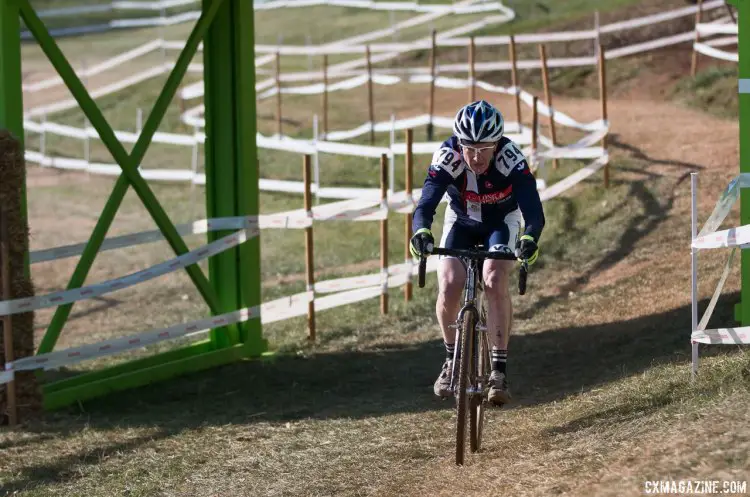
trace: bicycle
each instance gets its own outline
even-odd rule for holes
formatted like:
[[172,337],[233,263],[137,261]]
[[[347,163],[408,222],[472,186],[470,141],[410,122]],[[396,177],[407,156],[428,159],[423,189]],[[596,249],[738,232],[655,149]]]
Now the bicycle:
[[[484,251],[481,244],[472,249],[451,249],[436,247],[431,251],[433,255],[455,256],[463,260],[467,268],[467,276],[464,287],[464,303],[459,311],[455,325],[451,325],[457,333],[451,377],[451,388],[456,398],[457,419],[456,428],[456,465],[463,465],[465,452],[466,424],[466,415],[468,409],[470,428],[469,432],[470,448],[472,454],[480,450],[485,409],[489,388],[490,364],[490,350],[486,325],[487,311],[483,288],[482,267],[485,259],[506,260],[516,260],[516,256],[511,250],[494,252]],[[529,263],[525,260],[521,262],[519,277],[519,295],[525,295]],[[425,283],[426,257],[421,257],[419,265],[419,287],[423,288]],[[455,374],[455,369],[460,360],[459,375]],[[453,384],[457,376],[459,385]]]

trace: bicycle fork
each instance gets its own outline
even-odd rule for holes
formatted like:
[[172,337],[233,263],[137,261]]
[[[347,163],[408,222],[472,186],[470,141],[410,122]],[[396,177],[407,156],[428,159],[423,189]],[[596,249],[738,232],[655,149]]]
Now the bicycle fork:
[[467,302],[459,312],[457,322],[449,327],[455,329],[455,346],[453,357],[451,375],[451,390],[455,393],[457,378],[460,368],[460,358],[463,351],[461,349],[461,337],[463,317],[465,312],[472,312],[474,315],[474,331],[472,339],[472,352],[473,358],[471,375],[467,389],[467,393],[472,394],[483,394],[484,386],[485,381],[480,370],[480,343],[483,339],[483,335],[487,330],[486,326],[480,322],[480,314],[473,302]]

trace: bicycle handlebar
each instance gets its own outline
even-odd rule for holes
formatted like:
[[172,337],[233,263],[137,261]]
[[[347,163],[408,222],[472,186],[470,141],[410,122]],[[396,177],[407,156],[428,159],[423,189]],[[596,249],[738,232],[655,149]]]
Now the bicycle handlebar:
[[[438,247],[434,247],[432,254],[458,257],[466,259],[482,260],[483,259],[506,260],[517,260],[515,254],[507,252],[492,252],[475,249],[451,249]],[[528,262],[523,260],[519,272],[519,294],[524,296],[526,289],[526,284],[528,272]],[[426,257],[420,257],[418,277],[419,288],[425,287],[426,262]]]

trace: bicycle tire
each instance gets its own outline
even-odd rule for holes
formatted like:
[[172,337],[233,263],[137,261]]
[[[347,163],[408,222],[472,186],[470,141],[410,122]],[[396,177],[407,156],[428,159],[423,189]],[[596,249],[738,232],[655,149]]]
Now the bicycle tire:
[[478,374],[482,381],[481,385],[482,391],[482,395],[473,395],[470,404],[470,449],[472,453],[478,452],[481,448],[486,402],[485,397],[486,385],[486,381],[489,377],[490,362],[488,338],[486,333],[478,333],[479,350],[478,357]]
[[473,358],[473,347],[475,327],[475,315],[470,309],[464,313],[461,325],[460,350],[460,365],[456,396],[457,419],[456,424],[456,465],[463,465],[465,452],[467,410],[467,391],[469,376],[472,368]]

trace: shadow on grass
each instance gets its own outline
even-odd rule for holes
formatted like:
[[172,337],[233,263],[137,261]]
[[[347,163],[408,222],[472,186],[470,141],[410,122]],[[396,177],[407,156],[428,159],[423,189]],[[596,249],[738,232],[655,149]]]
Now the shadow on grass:
[[[674,179],[669,194],[664,200],[660,200],[651,189],[650,185],[654,180],[653,173],[649,173],[649,179],[627,181],[629,191],[626,197],[627,202],[638,202],[643,212],[630,218],[621,230],[614,249],[606,253],[592,266],[559,285],[556,294],[543,297],[527,309],[517,315],[518,319],[528,319],[537,314],[562,296],[566,296],[571,292],[576,292],[586,285],[591,277],[616,265],[634,251],[639,241],[660,228],[662,224],[670,218],[680,184],[688,180],[690,173],[704,168],[698,164],[671,160],[660,160],[649,157],[636,147],[620,142],[617,135],[613,135],[610,144],[631,153],[634,158],[656,164],[669,165],[687,170]],[[607,221],[626,204],[620,203],[601,216],[594,225],[598,225]],[[573,225],[571,212],[565,216],[565,226]]]
[[[685,363],[685,367],[689,369],[691,349],[689,339],[691,324],[690,305],[668,311],[621,322],[614,322],[601,325],[558,329],[535,334],[512,337],[513,356],[523,358],[513,370],[513,389],[521,405],[537,404],[555,401],[570,394],[593,389],[621,378],[636,375],[657,364],[672,363]],[[723,295],[710,321],[708,328],[734,324],[733,309],[735,303],[739,301],[739,292]],[[728,347],[700,345],[700,356],[724,353]],[[699,309],[705,309],[708,303],[707,298],[699,303]]]
[[[82,472],[72,469],[84,465],[96,465],[103,455],[132,450],[149,442],[178,435],[181,431],[231,424],[281,423],[306,419],[354,419],[451,409],[454,403],[433,398],[431,386],[442,359],[442,344],[436,340],[412,345],[394,346],[372,350],[313,354],[308,357],[281,356],[268,361],[247,361],[86,402],[83,417],[79,407],[51,414],[44,424],[27,426],[25,430],[43,437],[57,430],[62,435],[70,435],[85,429],[160,428],[151,435],[61,457],[51,463],[30,465],[0,489],[7,493],[76,478]],[[689,340],[690,312],[688,305],[670,311],[617,323],[546,330],[539,333],[513,336],[509,368],[516,409],[556,401],[574,393],[593,389],[627,376],[635,375],[658,363],[683,363],[689,368],[690,350]],[[724,296],[713,317],[715,325],[732,323],[732,305],[739,300],[739,293]],[[725,349],[718,345],[702,349],[701,355],[722,353]],[[629,414],[635,416],[640,404]],[[597,423],[596,418],[582,423]]]

